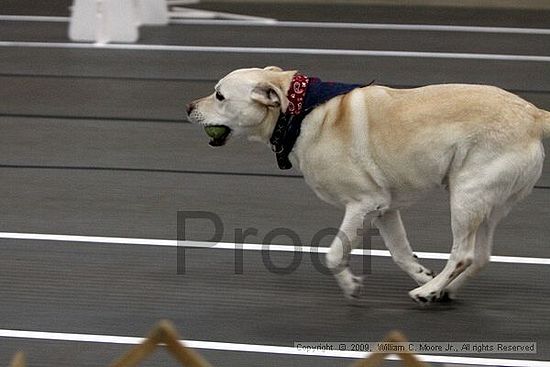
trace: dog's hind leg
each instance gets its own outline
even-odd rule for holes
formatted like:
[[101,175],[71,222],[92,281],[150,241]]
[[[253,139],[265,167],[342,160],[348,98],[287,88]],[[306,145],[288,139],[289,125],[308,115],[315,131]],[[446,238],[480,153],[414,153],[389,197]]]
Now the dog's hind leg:
[[368,225],[369,221],[364,219],[369,210],[365,210],[360,206],[352,205],[348,205],[338,234],[334,239],[326,256],[326,265],[331,270],[344,294],[347,298],[358,298],[363,285],[363,281],[362,277],[356,276],[350,271],[349,263],[351,252],[358,244],[359,235],[361,231],[365,231],[364,225]]
[[[494,232],[499,222],[508,215],[513,206],[524,198],[531,192],[541,173],[544,154],[542,146],[538,141],[525,149],[521,149],[521,154],[505,161],[508,175],[507,182],[493,180],[493,188],[501,187],[501,195],[494,195],[498,190],[486,191],[484,201],[489,205],[487,217],[480,226],[476,234],[473,264],[447,285],[444,291],[444,299],[454,299],[457,292],[467,280],[475,275],[489,263],[493,245]],[[507,177],[500,170],[502,177]],[[486,180],[486,185],[492,180]],[[498,178],[499,174],[492,177]]]
[[529,194],[535,181],[529,183],[517,193],[512,195],[501,204],[494,207],[488,217],[479,228],[476,234],[474,257],[472,265],[446,287],[444,293],[444,299],[455,300],[458,290],[465,284],[467,280],[473,277],[489,263],[493,246],[494,233],[498,224],[503,218],[507,216],[510,211],[515,204]]
[[409,292],[410,297],[417,302],[423,304],[433,302],[439,300],[444,294],[444,289],[474,263],[474,254],[477,232],[487,215],[487,206],[482,195],[483,191],[474,189],[472,193],[469,189],[456,188],[456,192],[451,191],[451,219],[453,238],[453,244],[450,256],[448,261],[441,273],[428,283]]
[[451,222],[453,237],[453,245],[449,259],[443,271],[432,280],[424,285],[409,292],[410,296],[419,303],[427,303],[439,300],[446,295],[445,291],[455,280],[459,281],[448,289],[455,292],[467,279],[488,263],[491,253],[493,233],[497,224],[509,211],[515,203],[527,195],[540,175],[542,164],[541,148],[533,145],[532,152],[527,150],[501,157],[489,163],[484,165],[484,176],[478,174],[479,168],[475,167],[466,168],[455,176],[450,185]]
[[470,278],[474,276],[489,263],[493,244],[494,232],[499,219],[493,218],[489,218],[483,222],[476,233],[475,242],[474,256],[472,264],[461,274],[455,279],[445,288],[442,299],[445,300],[451,300],[456,298],[456,293],[466,282]]
[[410,276],[420,285],[422,285],[433,279],[435,275],[434,272],[426,268],[419,263],[411,248],[398,210],[388,210],[381,216],[374,219],[373,224],[379,229],[380,233],[384,240],[386,246],[390,252],[395,263]]

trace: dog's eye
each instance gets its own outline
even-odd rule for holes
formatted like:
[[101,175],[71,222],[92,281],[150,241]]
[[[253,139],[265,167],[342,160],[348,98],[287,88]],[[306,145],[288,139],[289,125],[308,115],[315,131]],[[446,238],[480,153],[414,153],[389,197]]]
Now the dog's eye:
[[225,98],[221,93],[217,91],[215,97],[216,95],[216,99],[219,101],[223,101]]

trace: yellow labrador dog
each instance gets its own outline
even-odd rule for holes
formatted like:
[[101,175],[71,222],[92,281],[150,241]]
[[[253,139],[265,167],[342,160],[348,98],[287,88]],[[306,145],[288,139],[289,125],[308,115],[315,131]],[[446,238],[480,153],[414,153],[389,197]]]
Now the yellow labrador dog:
[[[326,262],[346,296],[357,297],[363,280],[351,273],[348,264],[351,250],[356,246],[358,231],[366,216],[377,226],[395,262],[420,285],[408,293],[412,299],[422,304],[453,298],[463,283],[489,262],[495,228],[516,202],[528,195],[541,173],[544,155],[541,139],[550,136],[550,113],[508,92],[492,86],[454,84],[429,86],[412,89],[394,89],[376,85],[362,87],[321,82],[317,79],[275,67],[235,70],[219,81],[213,94],[193,102],[188,107],[189,120],[204,125],[211,138],[211,145],[220,146],[234,136],[242,136],[271,145],[276,153],[280,168],[289,168],[288,154],[302,172],[306,181],[321,199],[346,210],[340,229],[342,235],[335,238],[326,257]],[[453,243],[449,261],[438,276],[420,264],[411,249],[398,211],[418,200],[425,193],[438,186],[446,186],[450,195]]]

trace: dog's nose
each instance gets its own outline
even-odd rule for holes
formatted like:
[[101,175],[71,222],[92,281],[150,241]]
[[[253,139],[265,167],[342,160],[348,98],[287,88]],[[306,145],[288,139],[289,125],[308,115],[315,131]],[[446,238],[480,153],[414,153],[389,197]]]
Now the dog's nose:
[[187,114],[190,115],[191,115],[192,111],[194,110],[196,106],[194,102],[192,102],[187,105]]

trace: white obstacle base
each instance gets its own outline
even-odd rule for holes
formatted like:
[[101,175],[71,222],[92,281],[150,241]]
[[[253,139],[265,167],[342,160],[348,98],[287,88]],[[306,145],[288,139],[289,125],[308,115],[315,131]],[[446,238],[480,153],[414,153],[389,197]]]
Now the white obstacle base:
[[73,0],[72,13],[69,26],[69,38],[74,41],[93,42],[102,44],[112,42],[132,43],[137,41],[139,37],[138,27],[142,25],[166,25],[169,19],[167,5],[165,0]]
[[169,17],[172,18],[199,19],[220,19],[229,20],[250,21],[266,23],[272,23],[277,21],[272,18],[261,17],[257,16],[238,14],[216,11],[195,9],[186,7],[183,6],[199,3],[199,0],[166,0],[169,7]]
[[217,19],[244,20],[271,23],[276,21],[269,18],[187,8],[182,6],[197,3],[197,0],[74,0],[69,26],[69,38],[74,41],[87,42],[94,42],[100,44],[105,44],[110,42],[133,43],[139,39],[139,25],[167,25],[170,18]]

